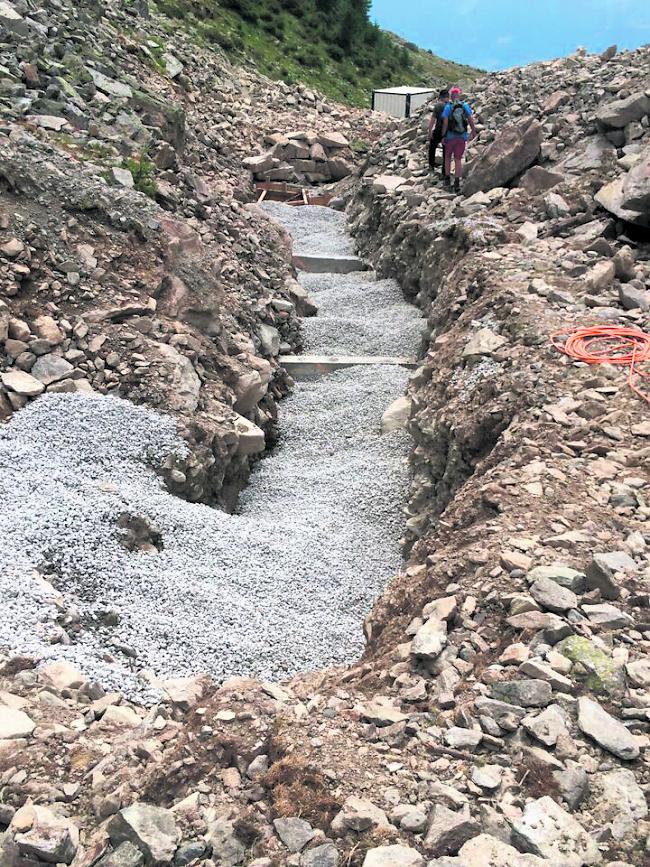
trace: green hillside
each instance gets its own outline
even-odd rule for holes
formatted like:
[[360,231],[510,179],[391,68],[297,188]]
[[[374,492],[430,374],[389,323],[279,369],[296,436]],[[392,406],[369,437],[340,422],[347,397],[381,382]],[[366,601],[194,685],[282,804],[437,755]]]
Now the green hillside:
[[435,86],[451,81],[475,79],[478,70],[442,59],[381,29],[369,20],[370,0],[156,0],[157,9],[171,19],[182,19],[185,27],[191,27],[202,42],[219,46],[236,62],[250,61],[265,75],[291,83],[302,82],[318,89],[336,100],[369,108],[371,91],[375,88],[405,84]]

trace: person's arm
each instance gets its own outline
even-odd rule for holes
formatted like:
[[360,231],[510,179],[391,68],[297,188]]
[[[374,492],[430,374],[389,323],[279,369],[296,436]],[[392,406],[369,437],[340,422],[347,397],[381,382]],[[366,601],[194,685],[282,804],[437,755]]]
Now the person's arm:
[[448,130],[448,115],[445,110],[445,112],[442,116],[442,135],[443,139],[446,135]]
[[434,110],[431,115],[428,130],[428,139],[431,140],[435,128],[437,124],[437,118]]

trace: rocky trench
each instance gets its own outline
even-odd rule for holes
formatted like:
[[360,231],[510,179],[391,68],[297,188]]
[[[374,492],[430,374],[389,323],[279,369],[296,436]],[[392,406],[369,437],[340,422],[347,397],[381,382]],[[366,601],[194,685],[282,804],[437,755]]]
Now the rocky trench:
[[[274,444],[258,462],[232,513],[176,498],[154,475],[160,467],[185,467],[194,454],[171,417],[111,396],[45,394],[18,413],[0,435],[4,486],[21,488],[20,508],[5,540],[3,560],[12,565],[3,581],[7,601],[0,640],[17,651],[72,662],[104,685],[145,701],[157,701],[159,682],[207,671],[218,681],[233,675],[276,679],[355,659],[363,648],[362,621],[388,580],[400,567],[408,437],[399,424],[381,428],[382,414],[404,391],[408,373],[397,365],[374,364],[335,371],[314,381],[296,383],[282,406]],[[304,321],[303,340],[309,351],[353,355],[416,355],[422,324],[416,310],[405,302],[396,283],[363,271],[347,275],[306,274],[301,279],[320,315]],[[283,221],[294,234],[296,252],[349,253],[342,214],[323,208],[279,208],[270,209],[272,218]],[[43,454],[48,454],[49,471],[43,479]],[[45,586],[34,572],[35,568],[48,577]]]

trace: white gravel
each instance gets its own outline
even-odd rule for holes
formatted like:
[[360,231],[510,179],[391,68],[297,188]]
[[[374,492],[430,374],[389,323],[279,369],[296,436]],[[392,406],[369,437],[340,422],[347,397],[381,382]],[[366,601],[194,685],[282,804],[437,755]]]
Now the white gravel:
[[[208,670],[218,679],[233,675],[252,675],[272,679],[354,659],[363,648],[362,623],[378,593],[401,565],[400,545],[408,477],[408,435],[402,431],[380,436],[379,429],[383,409],[404,391],[408,372],[393,365],[349,368],[314,382],[301,383],[281,405],[279,445],[258,464],[235,516],[169,495],[153,469],[171,452],[183,452],[173,419],[116,398],[75,395],[44,395],[19,412],[0,432],[0,494],[6,510],[0,541],[0,646],[46,659],[68,659],[107,688],[124,691],[129,697],[153,703],[159,695],[141,674],[146,669],[165,679]],[[346,278],[322,276],[306,279],[323,307],[323,332],[309,336],[317,350],[345,339],[345,351],[414,353],[418,318],[398,297],[391,281],[373,282],[369,275]],[[116,519],[124,512],[148,517],[161,530],[164,547],[158,554],[127,551],[120,543]],[[62,594],[72,644],[53,643],[60,634],[56,609],[41,574]],[[302,208],[308,235],[315,229],[309,209]],[[326,210],[326,219],[338,226],[340,215]],[[107,625],[106,612],[116,613],[117,625]],[[379,316],[374,305],[387,308]]]
[[289,206],[279,203],[268,202],[261,205],[268,215],[285,227],[293,237],[293,250],[296,255],[333,256],[353,255],[355,251],[353,242],[347,231],[346,214],[325,207],[317,206]]
[[[354,658],[362,650],[362,621],[379,591],[400,566],[399,538],[404,524],[400,510],[407,488],[406,433],[379,436],[377,423],[385,406],[405,387],[406,371],[392,367],[345,370],[314,383],[301,384],[282,406],[282,439],[273,453],[261,462],[242,498],[241,514],[231,515],[170,496],[143,460],[145,442],[159,458],[174,444],[167,419],[116,398],[59,395],[40,398],[18,414],[0,433],[0,494],[13,505],[11,521],[0,536],[0,597],[4,601],[0,623],[0,645],[48,658],[67,658],[109,688],[124,689],[130,697],[153,701],[156,697],[131,670],[131,660],[114,645],[131,648],[137,668],[151,669],[163,678],[208,670],[217,678],[237,674],[276,678]],[[40,602],[38,587],[25,576],[37,566],[80,614],[84,628],[71,647],[48,643],[54,611]],[[119,544],[116,518],[125,511],[149,517],[161,530],[165,547],[159,554],[129,553]],[[117,627],[101,626],[101,614],[107,610],[120,612]],[[105,661],[107,650],[116,661]]]
[[318,316],[303,321],[304,351],[322,354],[346,354],[400,356],[413,356],[419,347],[426,322],[420,315],[417,308],[405,302],[403,294],[397,282],[391,279],[377,280],[373,272],[355,272],[343,275],[329,274],[310,274],[301,272],[300,281],[318,305]]

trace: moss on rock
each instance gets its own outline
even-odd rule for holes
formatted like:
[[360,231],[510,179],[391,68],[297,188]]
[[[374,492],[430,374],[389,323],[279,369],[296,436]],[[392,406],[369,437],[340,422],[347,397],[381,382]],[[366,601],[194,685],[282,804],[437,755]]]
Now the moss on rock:
[[571,672],[573,678],[584,683],[590,691],[596,694],[619,695],[625,690],[625,678],[623,670],[614,660],[603,651],[594,645],[589,639],[576,635],[572,635],[560,642],[555,649],[572,661],[573,665]]

